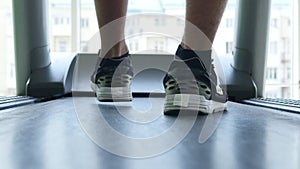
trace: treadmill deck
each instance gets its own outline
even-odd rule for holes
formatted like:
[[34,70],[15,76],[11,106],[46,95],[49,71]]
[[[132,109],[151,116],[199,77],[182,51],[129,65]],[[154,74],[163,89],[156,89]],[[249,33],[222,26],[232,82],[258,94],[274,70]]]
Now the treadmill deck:
[[[199,143],[199,137],[208,116],[199,115],[192,128],[185,138],[174,147],[167,151],[152,157],[135,159],[119,156],[111,153],[99,147],[82,126],[82,119],[78,120],[84,109],[86,113],[86,124],[92,123],[96,115],[95,110],[100,110],[104,118],[110,126],[124,135],[139,138],[147,138],[164,132],[174,124],[176,117],[162,115],[163,98],[135,98],[131,104],[124,107],[120,115],[111,103],[98,103],[94,98],[86,97],[68,97],[61,99],[14,108],[0,111],[0,160],[1,168],[10,169],[26,168],[37,169],[47,168],[52,169],[79,169],[86,168],[90,169],[103,168],[111,169],[116,168],[138,168],[148,168],[197,169],[201,168],[210,169],[280,169],[284,168],[295,169],[300,169],[300,116],[282,111],[229,102],[227,112],[219,115],[220,119],[213,134],[203,143]],[[129,120],[142,120],[143,115],[147,116],[147,110],[157,111],[148,116],[153,119],[144,123],[133,122]],[[131,151],[132,145],[124,144],[124,149]],[[99,136],[108,137],[101,132]]]

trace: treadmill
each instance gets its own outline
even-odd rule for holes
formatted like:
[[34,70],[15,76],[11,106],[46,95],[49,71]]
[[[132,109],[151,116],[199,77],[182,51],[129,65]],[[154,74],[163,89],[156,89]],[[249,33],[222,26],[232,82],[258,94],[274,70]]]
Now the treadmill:
[[168,55],[134,54],[132,58],[136,76],[133,80],[132,89],[134,98],[131,103],[101,103],[97,101],[89,86],[89,79],[98,54],[75,53],[65,54],[49,53],[49,47],[47,17],[47,0],[13,0],[14,14],[17,79],[17,92],[19,96],[14,98],[16,102],[8,102],[0,105],[0,166],[5,169],[26,168],[34,169],[51,168],[73,169],[86,168],[90,169],[103,168],[111,169],[118,168],[149,168],[228,169],[269,169],[283,168],[300,169],[300,104],[296,101],[259,99],[263,92],[265,62],[270,6],[270,0],[239,0],[235,51],[233,56],[221,57],[219,62],[225,75],[223,80],[229,95],[228,108],[226,112],[207,115],[189,115],[163,116],[164,93],[162,79],[173,57]]

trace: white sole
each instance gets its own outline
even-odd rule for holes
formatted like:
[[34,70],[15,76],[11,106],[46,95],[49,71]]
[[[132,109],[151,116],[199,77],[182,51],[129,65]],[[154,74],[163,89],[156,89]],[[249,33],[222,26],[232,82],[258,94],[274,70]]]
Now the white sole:
[[223,103],[211,100],[207,100],[204,96],[199,95],[187,94],[175,94],[173,95],[167,95],[165,101],[165,109],[164,107],[165,114],[169,114],[168,112],[184,110],[197,111],[202,113],[209,114],[225,111],[227,108],[227,103]]
[[130,88],[131,87],[103,87],[99,88],[95,83],[91,82],[90,83],[91,89],[95,92],[98,100],[101,101],[115,102],[124,101],[132,101],[132,94]]

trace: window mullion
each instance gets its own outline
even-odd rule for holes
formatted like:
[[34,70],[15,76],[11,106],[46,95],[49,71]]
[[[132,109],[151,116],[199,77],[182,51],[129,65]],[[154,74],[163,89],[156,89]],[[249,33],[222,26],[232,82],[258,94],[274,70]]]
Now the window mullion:
[[72,35],[71,39],[72,47],[72,52],[78,52],[80,49],[80,0],[71,0],[71,18],[72,23],[71,25]]

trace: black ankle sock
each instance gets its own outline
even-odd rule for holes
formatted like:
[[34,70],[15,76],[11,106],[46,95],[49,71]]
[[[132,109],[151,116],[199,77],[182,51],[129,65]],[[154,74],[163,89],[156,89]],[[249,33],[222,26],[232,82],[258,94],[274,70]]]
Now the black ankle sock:
[[211,58],[211,55],[212,51],[211,50],[199,51],[194,51],[189,49],[185,49],[180,45],[179,45],[175,55],[181,59],[182,60],[187,60],[193,58],[198,58],[205,60],[207,60],[203,58],[205,57],[208,58]]
[[209,71],[211,70],[212,60],[212,50],[200,51],[195,51],[188,49],[184,49],[180,44],[176,52],[175,57],[177,57],[182,60],[186,62],[187,61],[194,58],[199,58],[201,62],[201,63],[205,68],[208,72]]
[[115,60],[119,60],[125,58],[129,56],[129,52],[126,53],[120,56],[111,58],[109,59]]

